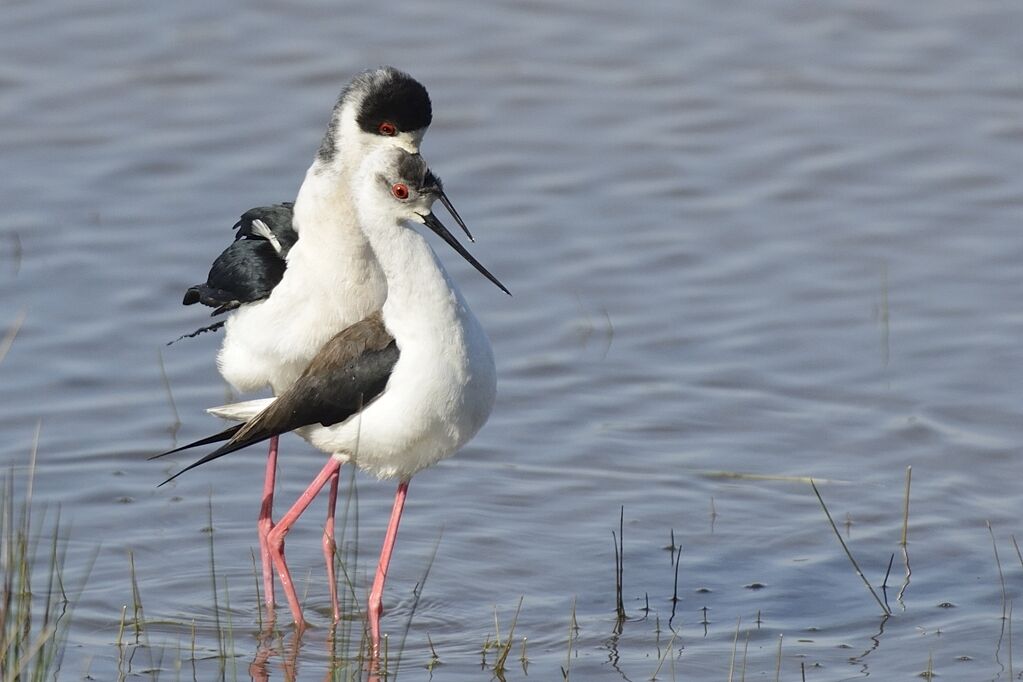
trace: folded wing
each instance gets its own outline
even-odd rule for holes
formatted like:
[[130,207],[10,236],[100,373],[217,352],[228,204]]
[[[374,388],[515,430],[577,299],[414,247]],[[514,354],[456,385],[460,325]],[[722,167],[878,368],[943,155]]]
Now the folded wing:
[[327,426],[342,422],[358,412],[384,391],[399,356],[399,350],[393,338],[386,329],[378,312],[334,336],[316,356],[295,384],[244,425],[239,425],[156,457],[197,446],[227,440],[222,446],[161,483],[167,483],[188,470],[248,446],[301,427],[316,424]]

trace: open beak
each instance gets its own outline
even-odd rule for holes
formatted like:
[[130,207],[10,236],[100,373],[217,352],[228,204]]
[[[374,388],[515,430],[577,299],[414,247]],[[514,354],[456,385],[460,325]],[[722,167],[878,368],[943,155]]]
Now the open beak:
[[475,243],[475,239],[469,230],[442,188],[437,189],[437,196],[448,211],[456,221],[471,242]]
[[[510,291],[463,247],[440,221],[432,212],[422,216],[425,225],[429,228],[448,244],[488,279],[507,294],[511,295]],[[441,191],[440,196],[445,205],[463,228],[468,233],[457,214]]]
[[444,191],[442,181],[431,170],[427,169],[424,179],[425,190],[438,198],[453,217],[471,242],[475,243],[475,239],[467,227],[448,197]]

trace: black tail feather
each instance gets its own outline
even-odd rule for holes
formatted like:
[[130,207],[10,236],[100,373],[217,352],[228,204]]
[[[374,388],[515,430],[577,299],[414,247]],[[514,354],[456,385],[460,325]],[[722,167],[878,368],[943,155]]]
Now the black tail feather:
[[[269,431],[259,431],[242,440],[229,442],[181,470],[161,483],[156,487],[161,487],[188,471],[209,462],[280,434]],[[178,449],[182,450],[193,446],[226,440],[232,436],[246,424],[240,424],[219,434]]]
[[224,441],[229,439],[237,433],[245,424],[238,424],[218,433],[179,447],[174,449],[151,456],[147,459],[151,460],[159,458],[195,447]]

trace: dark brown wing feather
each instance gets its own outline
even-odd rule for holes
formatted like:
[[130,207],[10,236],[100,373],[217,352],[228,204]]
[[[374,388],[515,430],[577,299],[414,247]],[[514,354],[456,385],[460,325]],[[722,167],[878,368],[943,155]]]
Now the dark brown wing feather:
[[400,354],[396,343],[384,325],[378,312],[334,336],[315,357],[296,383],[240,429],[236,426],[221,433],[176,450],[226,439],[226,443],[165,481],[169,482],[186,471],[240,449],[301,427],[317,423],[327,426],[341,422],[358,412],[383,391]]

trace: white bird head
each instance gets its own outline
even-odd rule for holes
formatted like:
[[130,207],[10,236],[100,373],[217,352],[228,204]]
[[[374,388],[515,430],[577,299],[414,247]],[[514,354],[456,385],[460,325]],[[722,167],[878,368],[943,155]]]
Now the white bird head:
[[421,155],[413,154],[398,148],[382,148],[368,155],[361,166],[353,186],[358,207],[363,216],[369,218],[363,225],[364,229],[371,230],[378,229],[379,221],[397,224],[408,222],[426,225],[487,278],[506,293],[510,294],[507,288],[466,250],[432,212],[433,203],[438,199],[447,204],[441,180],[428,167]]

